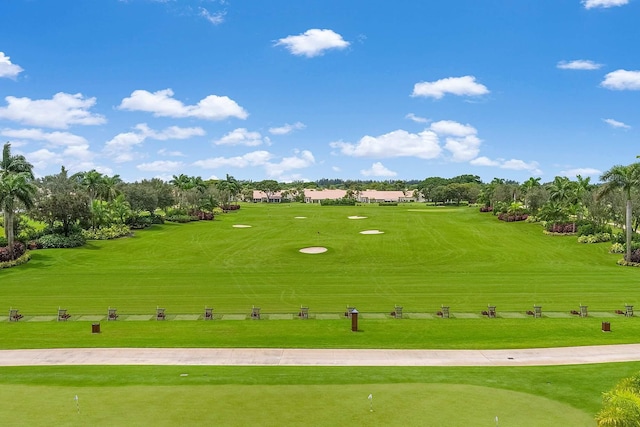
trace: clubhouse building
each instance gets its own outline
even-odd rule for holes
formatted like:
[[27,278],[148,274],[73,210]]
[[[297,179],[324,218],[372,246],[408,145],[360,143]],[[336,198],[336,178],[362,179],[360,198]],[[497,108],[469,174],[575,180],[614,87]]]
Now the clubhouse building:
[[[350,193],[355,200],[360,203],[409,202],[419,202],[423,201],[422,196],[419,192],[414,196],[413,191],[391,191],[369,190],[361,191],[350,191]],[[319,203],[323,200],[336,200],[345,198],[349,190],[325,189],[320,190],[316,189],[304,189],[304,203]],[[288,191],[281,191],[273,193],[268,196],[263,191],[253,190],[253,201],[265,203],[280,203],[294,198]]]

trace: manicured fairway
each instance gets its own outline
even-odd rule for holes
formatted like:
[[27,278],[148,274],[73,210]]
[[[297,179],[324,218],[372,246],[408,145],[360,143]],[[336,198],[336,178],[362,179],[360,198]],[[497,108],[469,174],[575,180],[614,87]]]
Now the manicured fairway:
[[[245,204],[240,211],[218,216],[215,221],[180,225],[168,224],[137,232],[135,238],[90,243],[79,249],[35,251],[29,265],[0,271],[0,297],[3,305],[17,307],[25,314],[52,314],[60,305],[77,314],[103,314],[108,306],[117,307],[120,313],[153,314],[158,305],[174,313],[201,313],[206,304],[220,313],[248,313],[254,304],[271,313],[296,313],[302,304],[317,312],[341,312],[349,304],[365,312],[390,312],[395,304],[402,305],[406,311],[435,313],[444,303],[454,311],[478,313],[492,303],[498,310],[523,312],[540,303],[546,311],[568,312],[583,303],[593,310],[621,310],[626,302],[640,307],[638,296],[640,269],[618,267],[614,262],[621,256],[608,254],[608,245],[580,245],[574,237],[551,237],[543,235],[539,225],[501,222],[489,214],[481,214],[474,208],[425,208],[418,205],[391,207],[325,207],[296,204],[285,205]],[[301,254],[298,249],[310,246],[328,247],[326,254]],[[385,234],[363,235],[364,230],[382,230]],[[252,228],[234,228],[233,224],[249,224]],[[348,216],[366,216],[359,220],[349,220]]]

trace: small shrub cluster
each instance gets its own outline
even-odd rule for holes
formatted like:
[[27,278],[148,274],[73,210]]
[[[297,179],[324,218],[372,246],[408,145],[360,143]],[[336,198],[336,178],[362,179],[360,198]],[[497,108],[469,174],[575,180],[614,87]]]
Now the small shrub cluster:
[[609,253],[621,254],[625,253],[625,245],[620,243],[613,243],[609,250]]
[[398,206],[398,203],[396,202],[381,202],[377,205],[382,206]]
[[190,212],[190,216],[194,216],[198,218],[200,220],[213,220],[215,215],[211,212],[206,212],[198,210],[197,210]]
[[578,242],[581,243],[598,243],[607,242],[611,240],[611,235],[608,233],[595,233],[597,234],[584,235],[580,235],[578,238]]
[[500,213],[499,215],[498,213],[498,219],[504,221],[508,222],[523,221],[527,220],[528,216],[528,214],[516,215],[504,213]]
[[612,228],[608,225],[600,225],[589,222],[581,222],[577,228],[577,232],[578,236],[582,236],[595,235],[602,233],[608,233],[610,236],[612,233]]
[[548,223],[546,226],[546,231],[550,233],[565,234],[572,234],[576,233],[576,227],[575,223]]
[[222,205],[221,208],[225,211],[233,211],[238,210],[240,209],[240,205]]
[[108,240],[130,235],[131,235],[131,231],[128,225],[121,224],[115,224],[108,227],[103,227],[98,229],[82,230],[81,235],[87,240]]
[[356,200],[354,199],[347,198],[343,198],[341,199],[327,199],[321,200],[321,206],[355,206],[356,204]]
[[0,236],[0,247],[7,246],[8,244],[8,242],[6,238],[2,236]]
[[35,242],[39,249],[60,248],[70,248],[82,246],[86,243],[85,238],[80,234],[74,234],[67,236],[60,234],[48,234],[38,238]]
[[491,212],[493,211],[493,207],[491,206],[481,206],[480,208],[480,212]]
[[14,258],[11,258],[10,252],[8,247],[0,247],[0,262],[10,262],[22,256],[26,251],[26,247],[22,242],[16,241],[13,246]]
[[18,258],[14,260],[6,261],[0,261],[0,269],[8,268],[13,267],[24,264],[30,260],[31,259],[31,255],[27,252]]

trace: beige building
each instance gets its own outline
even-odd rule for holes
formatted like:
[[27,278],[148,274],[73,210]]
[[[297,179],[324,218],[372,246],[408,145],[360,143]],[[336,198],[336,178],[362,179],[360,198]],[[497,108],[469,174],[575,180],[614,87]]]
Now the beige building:
[[[412,191],[391,191],[365,190],[358,192],[354,192],[353,195],[357,202],[362,203],[405,202],[422,202],[423,200],[420,193],[416,199]],[[314,189],[304,189],[304,203],[318,203],[326,199],[335,200],[344,198],[347,194],[348,190],[336,190],[324,189],[320,190]],[[268,197],[263,191],[253,190],[253,202],[259,202],[280,203],[283,199],[282,192],[277,192]]]

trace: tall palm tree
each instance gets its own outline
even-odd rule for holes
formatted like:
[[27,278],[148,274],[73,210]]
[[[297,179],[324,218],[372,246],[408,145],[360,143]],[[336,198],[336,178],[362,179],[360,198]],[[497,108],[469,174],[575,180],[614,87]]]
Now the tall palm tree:
[[109,202],[113,201],[121,192],[118,187],[123,182],[119,175],[115,174],[117,175],[111,176],[103,176],[98,195],[106,201]]
[[14,173],[9,173],[0,177],[0,206],[4,214],[5,237],[6,237],[11,258],[14,258],[14,234],[15,212],[20,203],[28,209],[33,207],[33,202],[36,191],[36,188],[32,178],[33,175],[28,172],[18,172]]
[[[0,163],[0,181],[2,182],[0,190],[0,206],[4,214],[4,220],[3,225],[5,230],[5,234],[11,255],[13,258],[13,251],[15,210],[15,203],[24,198],[24,204],[29,208],[33,203],[33,198],[35,191],[33,169],[33,165],[28,162],[23,155],[11,155],[11,144],[7,141],[3,146],[1,162]],[[20,174],[20,178],[15,177]]]
[[524,195],[524,203],[527,208],[530,208],[528,196],[531,190],[535,188],[539,187],[542,185],[540,183],[541,179],[540,177],[534,178],[535,177],[531,177],[521,185]]
[[630,262],[631,254],[632,228],[631,224],[632,216],[632,208],[631,195],[633,190],[640,188],[640,163],[634,163],[627,166],[616,165],[601,175],[600,180],[604,182],[600,190],[599,197],[600,198],[608,194],[619,190],[623,192],[626,201],[625,220],[626,246],[626,260]]

